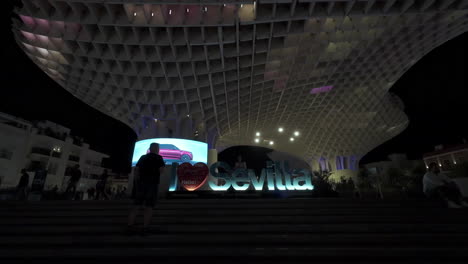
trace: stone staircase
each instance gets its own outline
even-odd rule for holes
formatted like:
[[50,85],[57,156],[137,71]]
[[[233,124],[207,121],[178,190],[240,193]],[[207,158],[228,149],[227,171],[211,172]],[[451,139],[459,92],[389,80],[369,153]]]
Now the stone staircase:
[[173,199],[160,201],[152,223],[153,233],[148,236],[124,236],[122,232],[125,225],[130,201],[60,201],[22,202],[0,201],[0,263],[78,263],[82,264],[101,263],[171,263],[195,262],[238,263],[437,263],[468,263],[468,209],[446,209],[424,200],[406,200],[392,201],[358,200],[334,198],[302,199]]

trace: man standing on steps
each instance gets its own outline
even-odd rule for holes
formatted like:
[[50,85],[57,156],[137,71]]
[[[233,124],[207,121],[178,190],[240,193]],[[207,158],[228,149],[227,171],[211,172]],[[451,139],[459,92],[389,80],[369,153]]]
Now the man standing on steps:
[[71,191],[72,194],[72,199],[75,199],[77,185],[81,177],[81,173],[79,164],[76,164],[75,166],[70,173],[71,175],[68,185],[65,192],[68,196],[69,195]]
[[157,197],[157,193],[160,177],[163,173],[165,164],[163,159],[159,154],[159,143],[151,143],[150,148],[150,152],[140,158],[136,165],[134,173],[134,184],[136,188],[135,199],[135,205],[131,210],[128,219],[128,224],[126,233],[130,235],[135,233],[135,219],[139,209],[143,206],[144,208],[144,220],[142,234],[143,236],[149,232],[149,225],[151,220],[153,208]]
[[29,184],[29,176],[25,169],[22,169],[21,172],[22,175],[19,182],[17,186],[17,200],[26,200],[27,196],[27,188]]

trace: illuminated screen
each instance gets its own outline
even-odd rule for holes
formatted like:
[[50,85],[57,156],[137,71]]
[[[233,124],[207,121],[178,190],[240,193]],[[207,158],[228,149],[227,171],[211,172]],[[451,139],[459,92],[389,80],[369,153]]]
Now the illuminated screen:
[[155,138],[143,140],[136,142],[132,159],[132,166],[135,166],[141,156],[149,152],[149,147],[151,143],[160,143],[160,150],[159,155],[161,155],[168,166],[174,162],[182,163],[187,162],[192,163],[192,165],[198,162],[207,163],[208,149],[207,144],[203,142],[196,141],[183,139],[167,138]]

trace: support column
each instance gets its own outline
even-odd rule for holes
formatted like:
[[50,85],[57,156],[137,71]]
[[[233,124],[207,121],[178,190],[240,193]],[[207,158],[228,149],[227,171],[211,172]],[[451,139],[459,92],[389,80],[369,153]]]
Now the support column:
[[314,172],[316,172],[314,171],[320,172],[320,165],[318,160],[314,158],[314,160],[313,158],[310,162],[311,171]]
[[[216,163],[218,160],[218,153],[216,149],[209,149],[208,152],[208,156],[207,165],[209,169],[214,163]],[[210,174],[209,174],[207,182],[199,189],[202,190],[211,190],[208,183],[210,181],[215,182],[217,185],[217,178],[216,178]]]

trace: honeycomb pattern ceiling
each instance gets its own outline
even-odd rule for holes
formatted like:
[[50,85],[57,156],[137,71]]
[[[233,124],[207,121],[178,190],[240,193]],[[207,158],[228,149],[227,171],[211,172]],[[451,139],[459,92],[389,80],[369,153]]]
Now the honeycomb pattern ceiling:
[[[362,155],[401,132],[408,124],[401,101],[387,92],[398,78],[425,54],[444,42],[468,30],[468,0],[289,0],[237,1],[183,0],[177,1],[127,0],[22,0],[13,19],[13,29],[17,42],[34,63],[72,94],[93,107],[129,125],[142,138],[153,136],[147,120],[174,120],[177,124],[190,119],[188,128],[176,129],[176,137],[191,138],[199,126],[205,130],[204,138],[219,147],[242,144],[268,146],[306,158],[342,155]],[[259,131],[258,144],[254,141]]]

